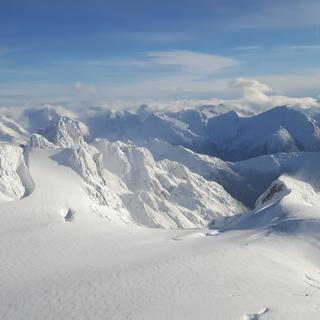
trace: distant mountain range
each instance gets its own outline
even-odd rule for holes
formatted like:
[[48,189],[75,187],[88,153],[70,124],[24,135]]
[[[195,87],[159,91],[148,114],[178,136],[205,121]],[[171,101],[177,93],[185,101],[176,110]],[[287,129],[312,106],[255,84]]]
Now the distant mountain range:
[[[32,170],[33,163],[53,161],[77,175],[94,212],[121,223],[131,223],[150,227],[173,228],[191,228],[204,226],[219,218],[225,218],[252,210],[257,200],[275,180],[284,175],[302,175],[312,186],[318,181],[320,164],[320,131],[317,114],[312,118],[301,111],[283,106],[252,116],[243,117],[232,111],[221,113],[213,107],[206,106],[199,109],[190,109],[177,112],[155,113],[142,106],[137,112],[117,112],[100,108],[84,114],[75,111],[70,115],[50,107],[39,109],[26,109],[14,120],[2,115],[0,126],[1,149],[0,188],[1,201],[21,199],[32,194],[37,185]],[[66,182],[61,179],[61,186]]]

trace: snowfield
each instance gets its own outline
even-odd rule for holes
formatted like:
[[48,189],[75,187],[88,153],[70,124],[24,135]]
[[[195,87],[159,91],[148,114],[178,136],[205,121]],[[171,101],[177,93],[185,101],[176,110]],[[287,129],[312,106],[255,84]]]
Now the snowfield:
[[142,108],[135,112],[117,112],[101,109],[85,113],[51,108],[21,110],[13,119],[3,113],[0,123],[0,319],[154,319],[283,320],[320,319],[320,182],[320,131],[316,121],[303,112],[285,107],[279,107],[255,116],[244,118],[234,113],[223,114],[207,107],[202,109],[158,114]]

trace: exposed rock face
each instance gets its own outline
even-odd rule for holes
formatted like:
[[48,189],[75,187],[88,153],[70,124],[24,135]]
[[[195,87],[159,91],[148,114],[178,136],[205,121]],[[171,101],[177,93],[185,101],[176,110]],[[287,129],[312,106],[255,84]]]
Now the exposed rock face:
[[258,208],[262,206],[277,202],[290,192],[286,185],[281,179],[276,179],[270,186],[257,200],[256,203],[256,208]]

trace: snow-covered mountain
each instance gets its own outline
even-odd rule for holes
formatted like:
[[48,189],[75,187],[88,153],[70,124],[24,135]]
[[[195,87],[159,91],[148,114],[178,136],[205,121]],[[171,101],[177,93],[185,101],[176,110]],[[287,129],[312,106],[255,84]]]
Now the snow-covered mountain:
[[103,137],[113,141],[119,140],[126,141],[130,140],[136,143],[157,139],[175,145],[183,146],[199,153],[215,156],[230,161],[238,161],[265,154],[270,154],[278,152],[309,151],[320,150],[320,130],[315,119],[310,118],[300,110],[282,106],[270,110],[257,115],[244,117],[233,111],[222,114],[213,111],[209,113],[208,109],[192,110],[186,110],[177,112],[155,113],[149,111],[145,108],[141,108],[135,113],[126,111],[122,112],[108,111],[82,119],[89,129],[92,138]]
[[118,142],[111,143],[106,140],[98,140],[93,144],[102,153],[103,157],[104,168],[112,173],[120,179],[119,183],[124,187],[120,194],[127,209],[138,224],[154,227],[179,228],[190,228],[205,225],[216,217],[230,216],[246,210],[244,206],[229,195],[222,186],[215,182],[206,180],[201,176],[191,171],[187,167],[180,163],[166,159],[157,162],[148,149]]
[[234,112],[222,113],[211,106],[175,112],[152,112],[143,106],[136,112],[117,112],[100,108],[89,108],[86,112],[46,106],[42,109],[21,110],[14,119],[4,116],[0,119],[0,284],[0,319],[58,319],[62,318],[91,319],[212,319],[318,319],[320,314],[318,306],[320,282],[319,260],[320,202],[320,136],[316,113],[311,117],[300,110],[278,107],[257,115],[244,117]]
[[219,155],[228,160],[237,161],[254,157],[260,155],[281,152],[306,151],[312,151],[319,150],[320,144],[320,130],[315,121],[305,115],[300,111],[285,107],[278,107],[271,110],[252,117],[244,118],[239,116],[234,112],[230,112],[220,116],[210,119],[208,125],[207,138],[218,146]]
[[[107,204],[108,193],[117,200],[116,208],[123,207],[123,213],[138,224],[173,228],[201,226],[217,215],[226,216],[244,211],[245,206],[252,207],[259,196],[273,180],[283,174],[300,173],[303,169],[310,177],[317,162],[320,137],[320,131],[315,121],[300,111],[286,107],[278,107],[255,116],[243,117],[234,112],[220,114],[210,107],[176,112],[154,113],[142,106],[136,113],[97,110],[84,114],[80,113],[72,118],[76,111],[68,112],[64,109],[47,106],[45,108],[24,110],[21,122],[26,126],[26,130],[13,120],[5,118],[6,127],[10,128],[10,138],[2,140],[24,145],[26,149],[35,148],[49,149],[56,148],[62,149],[56,159],[61,164],[69,167],[79,174],[86,183],[92,198],[100,204]],[[219,157],[200,154],[196,152],[199,148],[208,153],[216,153]],[[112,193],[109,186],[114,186],[114,177],[120,189]],[[251,159],[234,163],[224,161],[229,158],[236,159]],[[187,194],[190,199],[181,200],[181,194]],[[315,150],[314,154],[300,151]],[[306,162],[311,164],[305,167]]]
[[255,207],[253,211],[234,218],[231,223],[226,225],[226,230],[237,229],[260,229],[267,233],[276,232],[274,231],[292,234],[301,233],[307,236],[320,233],[320,219],[319,215],[320,205],[320,195],[318,191],[318,186],[314,186],[308,181],[304,181],[300,178],[290,176],[282,175],[277,180],[273,181],[261,196],[257,199]]
[[17,144],[26,144],[28,141],[30,137],[30,133],[17,123],[13,120],[4,116],[3,115],[0,119],[0,141],[5,142],[7,142]]
[[[206,226],[209,222],[217,217],[225,217],[240,213],[247,208],[239,201],[235,200],[221,185],[214,181],[210,181],[201,176],[199,172],[190,171],[184,164],[173,161],[169,159],[155,160],[151,152],[145,147],[100,139],[88,144],[85,140],[79,122],[67,117],[62,116],[51,120],[47,128],[31,135],[30,142],[25,147],[24,155],[29,158],[37,148],[43,157],[47,156],[59,164],[69,168],[81,178],[83,187],[85,191],[91,199],[93,207],[104,216],[117,221],[151,227],[170,228],[190,228]],[[22,197],[23,186],[15,170],[17,170],[18,162],[13,162],[10,170],[2,169],[9,176],[5,180],[9,189],[16,190],[16,197]],[[16,157],[20,162],[25,160],[21,148],[17,146],[11,146],[20,151],[20,158]],[[6,149],[10,146],[5,144]]]

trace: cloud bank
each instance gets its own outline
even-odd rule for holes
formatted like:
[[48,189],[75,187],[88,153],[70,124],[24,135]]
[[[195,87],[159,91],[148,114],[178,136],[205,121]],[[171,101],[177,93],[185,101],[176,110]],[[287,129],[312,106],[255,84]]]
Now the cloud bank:
[[230,102],[236,102],[244,107],[247,105],[250,110],[257,111],[264,110],[272,107],[277,106],[285,105],[293,107],[298,107],[304,109],[315,107],[320,107],[319,100],[311,97],[304,97],[300,98],[292,97],[281,95],[274,94],[274,91],[267,85],[257,80],[250,79],[239,78],[230,82],[230,88],[237,88],[242,90],[242,97],[238,99]]

